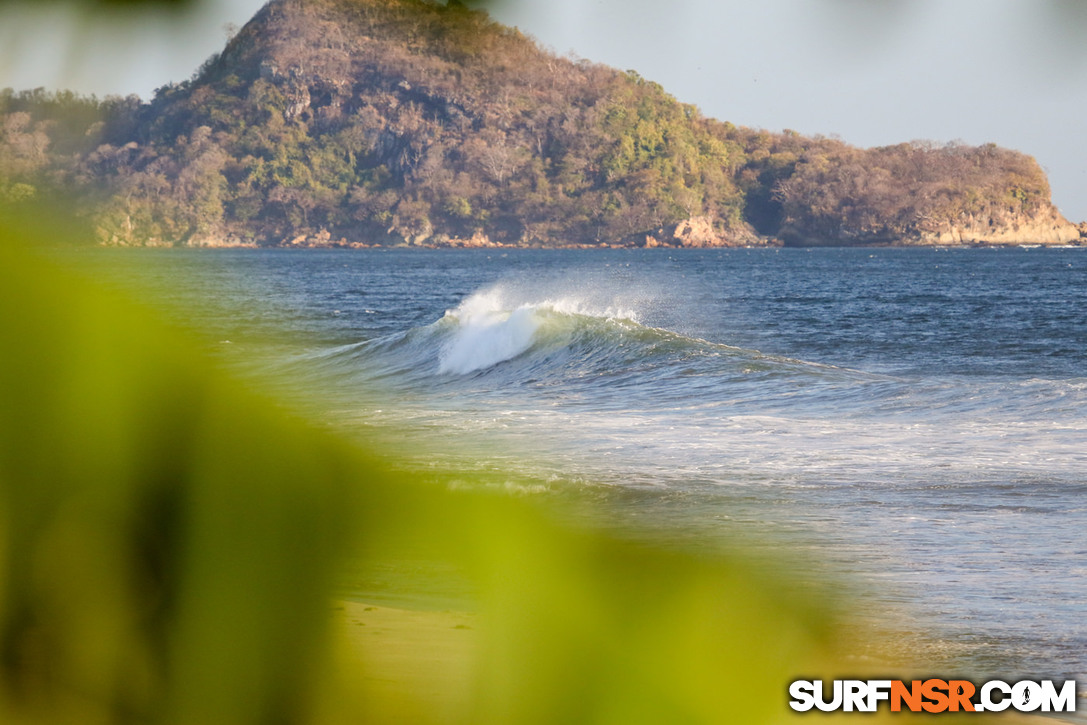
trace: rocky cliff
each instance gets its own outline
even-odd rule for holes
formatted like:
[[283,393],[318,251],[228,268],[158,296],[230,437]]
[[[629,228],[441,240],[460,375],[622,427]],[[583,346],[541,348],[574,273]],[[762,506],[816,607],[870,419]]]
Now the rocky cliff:
[[1000,245],[1027,245],[1031,244],[1054,245],[1078,244],[1081,238],[1081,225],[1074,225],[1060,215],[1054,207],[1048,206],[1032,212],[1023,212],[1011,215],[998,222],[990,218],[967,218],[958,224],[946,223],[938,231],[924,232],[918,237],[917,243],[931,245],[979,244]]

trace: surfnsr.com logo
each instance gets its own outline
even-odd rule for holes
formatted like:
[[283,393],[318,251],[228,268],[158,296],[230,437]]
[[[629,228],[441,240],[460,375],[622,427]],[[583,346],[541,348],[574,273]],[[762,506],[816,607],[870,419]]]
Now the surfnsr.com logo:
[[891,712],[1000,712],[1010,708],[1022,712],[1076,712],[1076,681],[1066,681],[1058,688],[1052,680],[1022,681],[1011,684],[996,679],[977,686],[968,680],[945,680],[932,678],[907,682],[899,680],[834,680],[828,694],[822,680],[796,680],[789,686],[790,706],[795,711],[804,712],[816,709],[821,711],[874,712],[885,702]]

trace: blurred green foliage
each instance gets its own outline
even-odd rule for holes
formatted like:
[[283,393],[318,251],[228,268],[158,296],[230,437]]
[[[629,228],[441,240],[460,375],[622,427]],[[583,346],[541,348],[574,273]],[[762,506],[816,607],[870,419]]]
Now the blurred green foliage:
[[141,309],[27,255],[6,239],[0,252],[0,309],[6,310],[0,326],[0,482],[3,563],[0,567],[0,660],[5,708],[56,722],[165,721],[190,722],[264,722],[291,719],[304,699],[298,664],[315,659],[324,597],[347,533],[352,490],[340,484],[348,469],[367,472],[335,443],[286,418],[273,407],[207,371],[207,363]]
[[832,663],[836,632],[829,609],[734,555],[698,556],[563,525],[548,510],[500,495],[431,487],[395,474],[356,447],[296,418],[215,368],[184,337],[137,304],[27,250],[49,245],[25,229],[4,231],[0,254],[0,543],[0,718],[5,722],[121,723],[128,722],[226,723],[403,721],[403,711],[350,695],[353,681],[380,673],[333,671],[326,649],[333,588],[346,556],[374,564],[400,556],[423,556],[463,572],[477,592],[481,623],[471,664],[474,683],[463,712],[427,712],[433,722],[543,723],[566,722],[770,722],[786,712],[786,682]]

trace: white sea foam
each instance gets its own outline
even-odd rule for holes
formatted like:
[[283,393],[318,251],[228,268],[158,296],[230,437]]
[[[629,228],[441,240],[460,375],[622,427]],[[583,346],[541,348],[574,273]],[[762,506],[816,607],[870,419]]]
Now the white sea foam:
[[452,337],[443,347],[439,356],[439,373],[464,374],[488,368],[498,363],[511,359],[524,352],[531,346],[541,322],[536,309],[525,306],[512,311],[484,311],[467,314],[463,311],[454,314],[458,326]]
[[526,301],[504,286],[498,285],[471,295],[456,308],[446,312],[445,320],[454,326],[451,337],[444,343],[439,352],[439,374],[465,374],[489,368],[501,362],[515,358],[530,349],[537,339],[538,332],[547,319],[558,316],[582,316],[636,321],[637,317],[633,311],[614,306],[598,306],[573,297]]

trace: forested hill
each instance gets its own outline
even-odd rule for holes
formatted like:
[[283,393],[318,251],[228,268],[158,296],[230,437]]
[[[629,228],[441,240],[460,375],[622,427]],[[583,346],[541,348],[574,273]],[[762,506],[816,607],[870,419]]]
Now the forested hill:
[[546,52],[529,38],[453,1],[446,5],[418,0],[272,0],[187,82],[160,88],[148,104],[133,97],[100,102],[64,93],[4,91],[0,99],[0,197],[14,204],[59,186],[73,193],[104,244],[189,244],[659,245],[962,243],[1078,242],[1080,232],[1053,208],[1046,176],[1031,157],[991,145],[980,147],[915,143],[865,150],[835,140],[743,128],[708,118],[636,74]]

